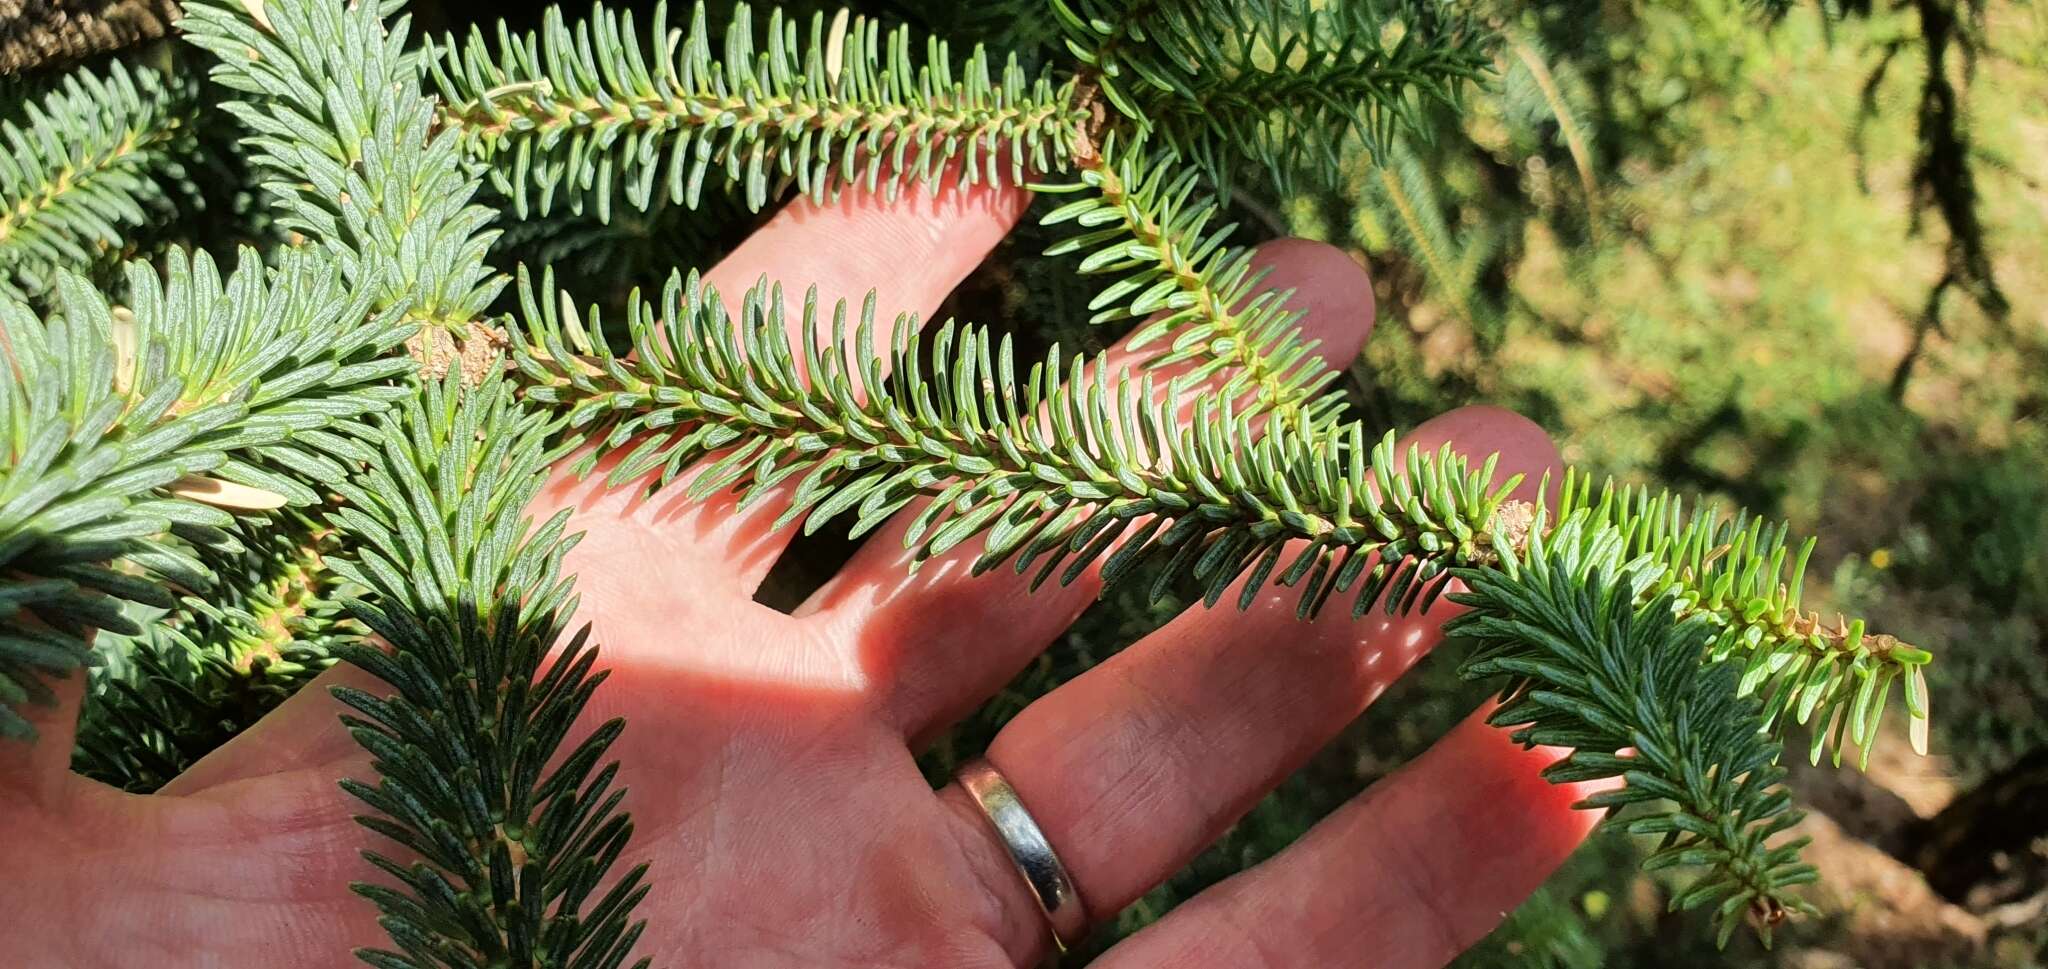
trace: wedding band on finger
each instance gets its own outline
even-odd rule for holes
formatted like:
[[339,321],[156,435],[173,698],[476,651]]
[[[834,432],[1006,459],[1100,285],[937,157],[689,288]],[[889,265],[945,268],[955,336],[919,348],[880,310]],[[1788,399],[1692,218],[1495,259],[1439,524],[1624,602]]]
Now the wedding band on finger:
[[989,821],[1017,871],[1023,877],[1046,918],[1057,950],[1062,952],[1082,939],[1089,927],[1085,907],[1068,872],[1007,779],[986,760],[977,759],[960,767],[954,776]]

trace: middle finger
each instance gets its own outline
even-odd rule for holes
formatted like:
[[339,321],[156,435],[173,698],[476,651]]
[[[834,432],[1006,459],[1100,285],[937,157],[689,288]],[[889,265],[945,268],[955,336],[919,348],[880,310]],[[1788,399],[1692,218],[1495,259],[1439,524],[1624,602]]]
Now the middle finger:
[[[1068,585],[1050,580],[1033,591],[1032,576],[1004,566],[977,577],[967,568],[982,551],[979,541],[966,542],[909,574],[903,537],[911,515],[901,512],[864,544],[840,575],[818,592],[803,610],[836,627],[854,631],[862,663],[891,688],[884,717],[910,737],[923,737],[958,720],[991,696],[1062,633],[1101,590],[1097,565]],[[1370,329],[1374,304],[1370,282],[1363,268],[1341,249],[1307,240],[1283,239],[1261,244],[1253,255],[1254,266],[1270,270],[1261,289],[1292,294],[1285,305],[1303,315],[1297,325],[1327,363],[1339,368],[1356,355]],[[1111,372],[1135,362],[1121,344],[1110,352]]]

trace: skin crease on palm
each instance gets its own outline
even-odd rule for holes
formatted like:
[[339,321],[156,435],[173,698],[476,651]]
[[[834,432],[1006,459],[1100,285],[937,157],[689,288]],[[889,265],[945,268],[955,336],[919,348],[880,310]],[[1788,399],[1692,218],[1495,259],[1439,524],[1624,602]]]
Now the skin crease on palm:
[[[614,749],[636,828],[626,859],[652,863],[640,953],[665,966],[994,968],[1037,965],[1050,943],[1044,921],[984,819],[957,786],[933,791],[912,760],[921,743],[976,708],[1052,642],[1099,589],[1094,577],[1030,594],[1010,570],[970,579],[971,547],[907,575],[898,532],[888,525],[793,615],[751,599],[789,535],[769,529],[779,503],[689,502],[675,486],[647,498],[558,475],[535,515],[571,506],[584,537],[567,561],[611,672],[582,728],[622,715],[629,725]],[[369,905],[345,886],[374,874],[358,854],[374,844],[336,780],[370,775],[366,755],[341,731],[328,686],[367,678],[337,669],[154,796],[126,795],[67,772],[80,678],[59,685],[68,702],[39,716],[39,743],[0,745],[0,966],[353,966],[352,947],[388,945]],[[1343,607],[1301,624],[1284,589],[1260,597],[1249,612],[1196,609],[1028,707],[1001,731],[988,756],[1011,780],[1073,875],[1093,919],[1106,919],[1188,861],[1350,721],[1438,639],[1447,604],[1423,619],[1352,618]],[[1197,966],[1434,969],[1474,942],[1542,881],[1598,819],[1568,807],[1587,790],[1549,786],[1536,775],[1559,752],[1521,749],[1476,714],[1415,761],[1338,810],[1287,850],[1192,899],[1096,961],[1106,969]],[[738,293],[761,276],[816,283],[826,304],[877,288],[880,313],[929,315],[1023,213],[1021,191],[948,188],[888,202],[850,192],[833,206],[792,203],[708,275],[721,292]],[[1349,362],[1368,335],[1375,305],[1364,269],[1335,247],[1286,239],[1258,249],[1327,359]],[[1557,465],[1552,443],[1530,422],[1498,410],[1466,408],[1427,422],[1409,437],[1429,448],[1443,441],[1532,475]]]

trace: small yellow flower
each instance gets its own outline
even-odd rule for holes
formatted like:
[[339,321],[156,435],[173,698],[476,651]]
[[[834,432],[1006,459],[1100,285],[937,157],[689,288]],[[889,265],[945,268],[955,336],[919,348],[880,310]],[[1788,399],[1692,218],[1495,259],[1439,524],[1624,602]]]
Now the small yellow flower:
[[1880,570],[1887,569],[1892,563],[1893,556],[1889,548],[1878,548],[1869,554],[1869,562],[1872,567]]

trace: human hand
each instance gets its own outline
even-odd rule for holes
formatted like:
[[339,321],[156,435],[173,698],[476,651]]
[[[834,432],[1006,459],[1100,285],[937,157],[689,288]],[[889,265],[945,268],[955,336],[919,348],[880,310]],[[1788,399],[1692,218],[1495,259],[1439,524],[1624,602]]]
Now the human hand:
[[[792,615],[757,604],[752,596],[790,535],[768,527],[780,509],[773,497],[739,511],[727,497],[692,503],[678,484],[645,498],[638,487],[606,489],[601,475],[553,480],[535,513],[575,507],[571,528],[587,533],[566,561],[611,674],[582,723],[628,718],[614,748],[637,830],[626,859],[652,863],[640,952],[662,965],[980,968],[1035,965],[1051,944],[1045,919],[984,815],[957,784],[934,792],[912,759],[920,743],[972,711],[1056,638],[1098,590],[1096,576],[1033,593],[1008,569],[971,579],[972,550],[958,550],[906,575],[898,517]],[[386,945],[372,907],[345,886],[373,874],[358,855],[374,843],[336,779],[371,775],[367,756],[341,729],[331,684],[379,688],[358,671],[337,668],[154,796],[125,795],[67,771],[81,677],[59,686],[67,702],[42,717],[36,746],[0,745],[1,964],[26,967],[351,965],[353,947]],[[1303,624],[1284,590],[1268,591],[1246,612],[1196,609],[1025,708],[996,738],[987,756],[1010,780],[1072,877],[1090,917],[1103,920],[1172,874],[1334,735],[1439,638],[1448,603],[1421,617],[1352,619],[1341,607]],[[1570,851],[1596,819],[1568,807],[1584,793],[1537,777],[1558,752],[1521,749],[1475,715],[1406,768],[1343,807],[1282,854],[1206,891],[1111,950],[1102,967],[1437,967],[1484,934]],[[857,302],[877,282],[880,312],[928,315],[1019,217],[1026,200],[1016,191],[950,189],[889,204],[855,194],[833,207],[795,202],[708,275],[721,292],[737,295],[762,274]],[[1371,326],[1373,297],[1362,270],[1335,248],[1285,240],[1259,249],[1331,361],[1352,360]],[[1436,418],[1410,436],[1429,448],[1445,440],[1533,476],[1558,464],[1547,438],[1524,419],[1471,407]]]

